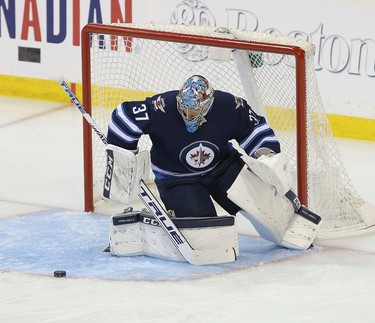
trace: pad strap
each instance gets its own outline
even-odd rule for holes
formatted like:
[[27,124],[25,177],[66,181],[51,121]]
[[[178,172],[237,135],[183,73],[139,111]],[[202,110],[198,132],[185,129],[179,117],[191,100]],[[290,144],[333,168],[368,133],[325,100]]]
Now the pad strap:
[[293,190],[289,190],[289,191],[285,193],[285,197],[289,198],[288,199],[292,204],[296,213],[299,211],[302,205],[298,197],[294,192]]
[[304,206],[301,203],[297,195],[291,190],[289,190],[285,195],[292,204],[296,213],[315,224],[319,224],[321,220],[321,217],[308,209]]

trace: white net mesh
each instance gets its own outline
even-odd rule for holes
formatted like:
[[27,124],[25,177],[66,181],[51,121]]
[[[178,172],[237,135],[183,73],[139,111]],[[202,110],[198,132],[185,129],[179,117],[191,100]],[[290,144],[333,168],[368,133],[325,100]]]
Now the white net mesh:
[[[139,25],[125,24],[126,28],[167,32],[173,36],[172,41],[156,40],[139,37],[114,36],[109,32],[92,33],[90,55],[91,102],[93,118],[105,133],[112,110],[123,101],[140,100],[153,94],[179,88],[188,77],[194,74],[204,75],[211,83],[213,88],[230,92],[237,96],[245,97],[256,112],[265,116],[275,131],[281,143],[282,148],[288,155],[295,173],[297,173],[297,150],[306,151],[307,161],[307,192],[309,208],[323,217],[322,233],[344,231],[366,227],[374,223],[364,224],[363,213],[365,203],[352,186],[337,150],[331,130],[320,96],[314,71],[314,48],[311,44],[288,37],[235,30],[215,29],[211,27],[166,25]],[[271,44],[281,44],[287,46],[298,46],[305,52],[306,62],[306,119],[307,147],[297,147],[296,128],[296,58],[292,55],[280,54]],[[105,166],[104,148],[100,140],[93,135],[94,201],[100,200]],[[238,44],[233,40],[233,48],[216,48],[205,42],[206,37],[214,37],[218,39],[241,40],[246,43],[247,49],[234,50]],[[143,137],[140,143],[141,150],[150,148],[150,143],[147,137]],[[263,52],[259,52],[258,44],[263,44]],[[116,25],[115,29],[118,35],[120,25]],[[203,41],[196,44],[198,35]],[[295,182],[294,190],[298,187]]]

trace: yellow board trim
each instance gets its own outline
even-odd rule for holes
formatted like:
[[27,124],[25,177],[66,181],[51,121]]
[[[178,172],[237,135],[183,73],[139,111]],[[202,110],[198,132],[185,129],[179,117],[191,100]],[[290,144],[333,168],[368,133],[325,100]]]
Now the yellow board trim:
[[[70,103],[69,99],[64,91],[56,81],[6,75],[0,75],[0,95],[11,96],[57,102]],[[331,114],[327,114],[332,130],[334,136],[336,137],[375,141],[375,119],[371,119],[359,117]],[[133,100],[135,100],[134,96],[140,99],[153,94],[152,92],[138,93],[132,94]],[[81,101],[82,95],[82,88],[80,84],[76,84],[76,95]],[[124,89],[124,97],[127,97],[126,92]],[[274,123],[270,120],[271,125]]]
[[[0,95],[8,96],[12,96],[26,98],[30,98],[34,99],[47,101],[69,103],[70,101],[68,97],[57,81],[23,77],[4,75],[0,75]],[[78,98],[81,98],[82,91],[80,83],[76,85],[76,94]]]
[[349,138],[363,140],[370,140],[375,141],[375,119],[370,119],[351,116],[347,116],[328,114],[328,118],[332,129],[333,135],[336,137]]

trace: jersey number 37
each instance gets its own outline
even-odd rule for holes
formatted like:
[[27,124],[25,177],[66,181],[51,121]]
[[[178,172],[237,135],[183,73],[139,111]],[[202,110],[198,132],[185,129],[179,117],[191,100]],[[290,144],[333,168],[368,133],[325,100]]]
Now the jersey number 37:
[[[135,116],[135,120],[140,121],[149,120],[149,117],[147,112],[147,108],[145,104],[140,105],[142,106],[137,106],[133,107],[133,113]],[[141,114],[138,116],[136,115]]]

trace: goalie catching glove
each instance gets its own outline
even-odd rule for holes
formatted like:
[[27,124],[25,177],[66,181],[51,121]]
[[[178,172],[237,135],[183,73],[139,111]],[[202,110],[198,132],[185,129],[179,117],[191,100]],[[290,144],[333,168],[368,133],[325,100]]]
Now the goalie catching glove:
[[150,163],[149,160],[149,151],[142,151],[137,154],[131,151],[110,144],[106,146],[107,164],[104,179],[103,196],[108,199],[127,205],[137,197],[139,193],[139,184],[141,180],[147,180],[149,176]]

